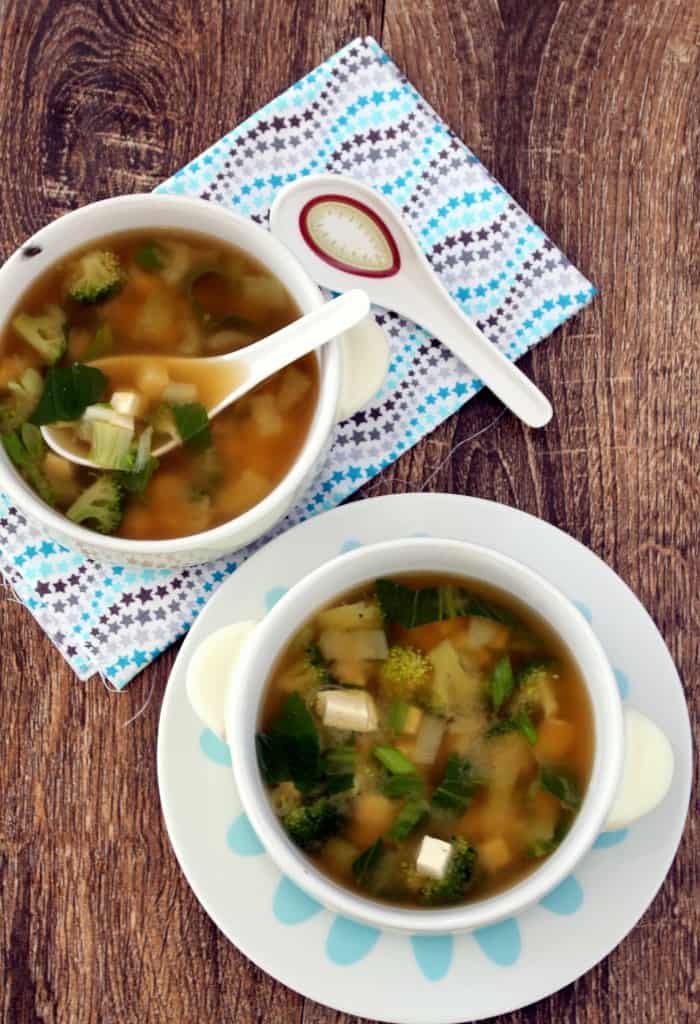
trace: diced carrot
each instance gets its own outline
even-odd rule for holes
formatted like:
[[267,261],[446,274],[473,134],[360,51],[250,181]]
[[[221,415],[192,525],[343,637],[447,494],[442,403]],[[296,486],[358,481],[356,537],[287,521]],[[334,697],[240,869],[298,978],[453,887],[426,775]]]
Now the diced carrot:
[[508,864],[512,858],[512,852],[508,844],[504,838],[499,836],[487,840],[476,847],[478,858],[478,862],[488,873],[496,873]]
[[368,847],[387,831],[391,825],[397,813],[397,804],[381,794],[373,792],[360,793],[352,802],[352,819],[347,830],[349,840],[361,849]]

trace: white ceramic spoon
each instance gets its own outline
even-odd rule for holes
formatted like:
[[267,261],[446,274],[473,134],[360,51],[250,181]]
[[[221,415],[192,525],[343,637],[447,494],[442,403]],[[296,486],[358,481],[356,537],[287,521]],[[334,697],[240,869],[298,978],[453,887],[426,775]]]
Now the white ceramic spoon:
[[271,207],[271,231],[292,250],[313,279],[325,287],[341,292],[356,286],[359,279],[373,302],[395,311],[423,326],[463,361],[510,410],[530,427],[542,427],[552,418],[551,403],[527,377],[496,348],[454,302],[431,267],[396,208],[370,188],[342,175],[327,174],[303,178],[282,189]]
[[[155,363],[166,369],[172,381],[195,384],[211,419],[272,375],[317,348],[354,327],[367,317],[370,309],[369,298],[364,291],[355,288],[252,345],[224,355],[205,358],[170,357],[129,355],[101,359],[89,364],[120,380],[120,368],[128,368],[130,376],[136,380],[140,366],[151,366]],[[78,441],[74,441],[71,429],[44,425],[42,432],[47,445],[64,458],[85,466],[94,467]],[[151,454],[159,457],[180,444],[180,440],[172,440],[156,448]]]

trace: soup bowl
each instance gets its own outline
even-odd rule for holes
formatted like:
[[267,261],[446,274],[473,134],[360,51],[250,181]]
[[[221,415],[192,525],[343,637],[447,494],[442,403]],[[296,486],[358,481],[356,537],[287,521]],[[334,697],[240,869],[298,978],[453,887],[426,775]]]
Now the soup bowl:
[[[226,738],[231,748],[233,771],[243,806],[257,834],[280,870],[327,908],[378,928],[423,934],[470,930],[492,924],[518,913],[543,898],[571,873],[605,826],[620,794],[638,775],[646,753],[636,741],[625,753],[626,723],[614,675],[602,647],[583,615],[557,588],[526,566],[492,550],[463,542],[412,538],[363,547],[329,562],[292,587],[254,629],[230,673],[223,711]],[[438,909],[410,909],[377,901],[348,890],[317,869],[288,838],[271,807],[257,764],[255,744],[266,686],[279,656],[299,628],[317,611],[354,588],[380,577],[406,573],[429,573],[472,578],[499,588],[530,607],[558,634],[577,666],[590,698],[594,735],[594,750],[590,777],[582,805],[561,845],[531,873],[502,892],[470,903]]]
[[[280,280],[304,315],[320,307],[326,300],[296,258],[267,231],[244,218],[205,200],[150,194],[139,194],[103,200],[72,212],[51,223],[25,242],[0,269],[0,327],[8,321],[18,300],[47,269],[73,251],[113,233],[142,230],[169,229],[196,232],[239,247],[269,269]],[[276,487],[254,507],[231,520],[201,533],[165,540],[135,540],[101,535],[73,523],[41,501],[16,471],[0,447],[0,490],[5,491],[20,510],[57,540],[95,559],[120,564],[153,567],[177,567],[200,562],[244,546],[265,532],[284,516],[307,486],[326,451],[339,407],[343,360],[337,338],[317,353],[320,377],[319,397],[310,427],[296,459]]]

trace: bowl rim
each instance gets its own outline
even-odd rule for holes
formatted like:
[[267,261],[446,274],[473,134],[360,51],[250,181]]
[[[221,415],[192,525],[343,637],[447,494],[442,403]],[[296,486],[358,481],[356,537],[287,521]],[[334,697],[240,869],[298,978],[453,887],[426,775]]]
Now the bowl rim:
[[[410,538],[371,544],[334,558],[291,587],[259,624],[232,672],[226,706],[226,735],[232,754],[232,768],[242,805],[262,843],[281,871],[328,909],[377,928],[408,933],[427,934],[468,931],[491,925],[524,911],[562,883],[596,840],[616,793],[621,773],[624,744],[622,706],[612,667],[588,621],[558,588],[525,564],[486,546],[461,541],[426,538]],[[438,549],[454,560],[453,575],[476,578],[459,562],[469,558],[492,564],[519,581],[536,587],[568,623],[566,633],[552,625],[578,663],[577,651],[586,648],[596,672],[581,673],[591,702],[594,724],[594,758],[584,800],[571,829],[559,848],[522,880],[498,894],[474,902],[440,909],[406,908],[357,895],[323,874],[287,837],[269,803],[256,762],[254,734],[269,673],[286,642],[310,615],[294,613],[300,607],[319,609],[344,592],[373,577],[372,564],[383,558],[390,560],[416,558]],[[412,565],[392,570],[378,569],[389,574],[430,570]],[[310,597],[317,588],[324,592],[324,598]],[[340,576],[354,577],[341,583],[336,582]],[[549,616],[536,609],[549,623]]]
[[[317,356],[320,378],[319,393],[314,414],[302,447],[284,476],[262,500],[240,515],[207,530],[168,539],[132,539],[102,534],[71,522],[67,517],[45,505],[24,481],[0,446],[0,486],[20,509],[52,533],[58,532],[79,546],[89,545],[109,553],[110,557],[134,558],[186,553],[193,546],[224,550],[221,543],[232,534],[231,552],[237,548],[236,534],[250,535],[256,521],[265,521],[286,498],[293,496],[323,450],[334,424],[341,383],[341,353],[337,339],[333,339]],[[245,249],[245,239],[255,238],[266,253],[254,256],[265,265],[265,255],[272,255],[287,266],[296,288],[285,285],[304,313],[318,308],[326,302],[321,291],[291,251],[265,228],[237,213],[197,197],[155,193],[136,193],[99,200],[71,211],[44,226],[19,246],[0,269],[0,332],[4,329],[21,296],[48,267],[91,241],[139,229],[134,227],[112,230],[85,231],[80,240],[65,242],[62,238],[92,219],[116,208],[130,207],[144,210],[143,229],[154,226],[148,222],[148,211],[172,211],[178,215],[189,211],[190,218],[219,219],[233,226],[231,243]],[[36,246],[42,249],[50,243],[60,251],[18,290],[13,290],[11,280],[25,267],[20,263],[23,251]],[[177,216],[170,228],[209,235],[206,226],[178,223],[185,217]],[[273,517],[275,523],[285,514],[286,508]]]

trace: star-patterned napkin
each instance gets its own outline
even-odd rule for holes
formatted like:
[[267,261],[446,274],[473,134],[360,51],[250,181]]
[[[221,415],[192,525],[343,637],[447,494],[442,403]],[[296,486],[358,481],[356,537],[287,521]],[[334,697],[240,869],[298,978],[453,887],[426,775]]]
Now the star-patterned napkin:
[[[243,123],[157,189],[168,194],[201,196],[266,225],[269,208],[281,186],[320,171],[350,174],[388,196],[401,209],[437,273],[464,310],[511,360],[538,343],[591,299],[596,290],[542,232],[422,98],[372,38],[355,40]],[[182,570],[134,570],[95,563],[49,539],[0,494],[0,571],[82,680],[98,672],[118,689],[188,629],[210,595],[252,551],[278,533],[315,514],[336,506],[468,401],[482,386],[439,342],[390,311],[375,311],[391,342],[392,360],[385,386],[367,407],[337,427],[327,461],[299,504],[271,534],[246,549],[211,563]]]

